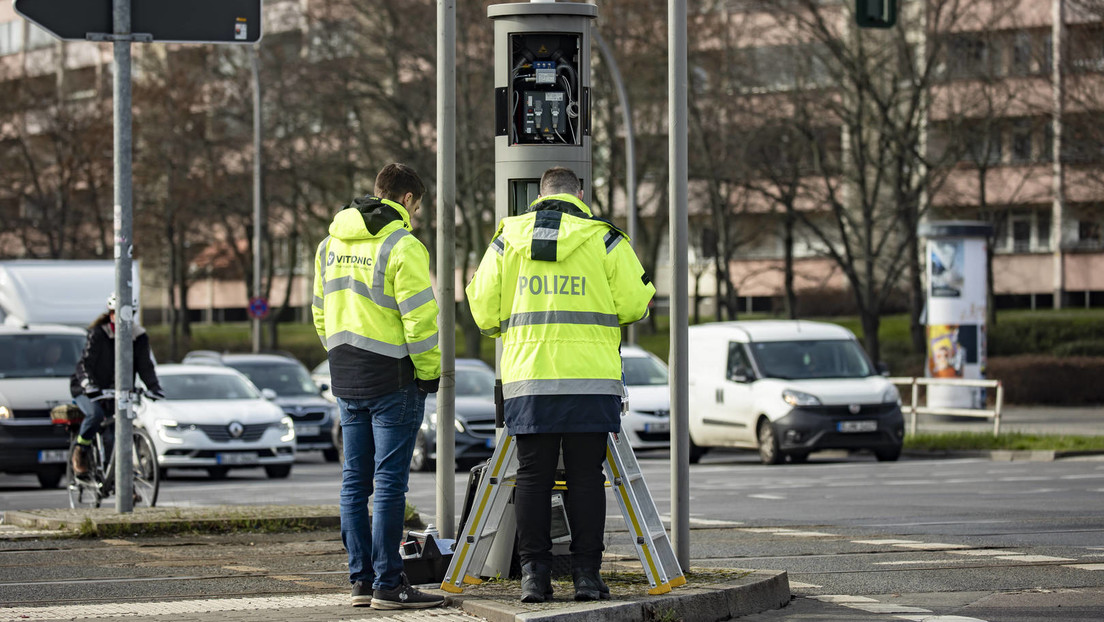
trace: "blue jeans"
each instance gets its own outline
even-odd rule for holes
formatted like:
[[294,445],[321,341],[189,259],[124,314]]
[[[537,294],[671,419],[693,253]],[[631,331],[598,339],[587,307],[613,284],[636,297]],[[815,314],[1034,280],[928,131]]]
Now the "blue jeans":
[[73,398],[77,405],[85,416],[81,424],[79,431],[80,437],[87,441],[91,441],[99,430],[106,415],[101,400],[93,401],[84,393]]
[[[413,382],[397,391],[370,399],[337,399],[340,409],[344,451],[343,479],[340,497],[341,532],[344,545],[348,553],[350,583],[361,581],[377,589],[392,589],[400,585],[403,566],[400,552],[411,459],[417,432],[423,420],[426,395]],[[374,490],[375,494],[370,519],[367,504]]]

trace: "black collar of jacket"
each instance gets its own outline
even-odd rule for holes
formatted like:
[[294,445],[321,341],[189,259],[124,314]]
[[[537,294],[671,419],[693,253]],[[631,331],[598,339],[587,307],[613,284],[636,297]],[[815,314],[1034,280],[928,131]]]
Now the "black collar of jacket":
[[374,235],[390,222],[402,219],[401,215],[391,206],[383,202],[380,198],[372,196],[367,196],[360,198],[355,198],[347,208],[355,208],[361,213],[367,230]]
[[576,206],[569,202],[556,199],[538,201],[529,211],[539,211],[548,210],[555,211],[586,219],[592,218]]

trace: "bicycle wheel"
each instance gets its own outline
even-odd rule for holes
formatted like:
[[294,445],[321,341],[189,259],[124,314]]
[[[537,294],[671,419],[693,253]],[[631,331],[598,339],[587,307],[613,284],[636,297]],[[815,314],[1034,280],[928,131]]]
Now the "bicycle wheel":
[[[102,498],[99,493],[101,489],[97,483],[96,468],[92,467],[86,477],[78,479],[74,472],[71,459],[76,443],[75,439],[70,443],[69,458],[67,462],[65,479],[71,508],[92,507],[100,507]],[[90,453],[89,461],[91,465],[99,464],[99,457],[98,452],[94,446],[85,447]]]
[[156,502],[159,490],[160,471],[157,461],[156,451],[148,434],[141,430],[135,430],[133,438],[133,471],[134,507],[153,507]]

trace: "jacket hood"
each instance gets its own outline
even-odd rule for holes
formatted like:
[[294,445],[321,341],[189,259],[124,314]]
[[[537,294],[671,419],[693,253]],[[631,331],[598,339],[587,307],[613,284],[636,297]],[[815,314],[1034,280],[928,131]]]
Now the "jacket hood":
[[602,236],[615,227],[607,221],[594,218],[589,207],[576,197],[568,194],[560,194],[541,198],[531,204],[526,214],[503,219],[499,234],[504,243],[523,256],[546,261],[563,261],[589,238],[596,235]]
[[381,236],[381,232],[387,229],[388,233],[394,228],[387,225],[398,221],[403,229],[412,230],[409,212],[400,204],[389,200],[371,196],[366,196],[361,198],[355,198],[352,203],[336,214],[329,227],[329,234],[343,240],[368,239]]

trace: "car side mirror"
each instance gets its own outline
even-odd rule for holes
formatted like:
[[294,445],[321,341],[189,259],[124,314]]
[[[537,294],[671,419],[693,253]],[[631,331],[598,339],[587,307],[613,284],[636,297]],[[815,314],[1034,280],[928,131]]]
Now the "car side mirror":
[[278,397],[277,393],[273,390],[269,388],[265,388],[261,390],[261,394],[263,398],[270,401],[274,400]]
[[752,371],[748,368],[744,366],[737,366],[732,372],[730,376],[730,380],[740,383],[747,383],[752,381],[755,379]]
[[887,363],[880,361],[876,366],[880,374],[885,377],[890,377],[890,369]]

